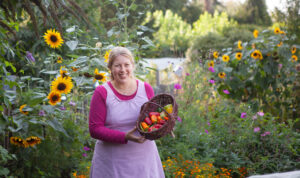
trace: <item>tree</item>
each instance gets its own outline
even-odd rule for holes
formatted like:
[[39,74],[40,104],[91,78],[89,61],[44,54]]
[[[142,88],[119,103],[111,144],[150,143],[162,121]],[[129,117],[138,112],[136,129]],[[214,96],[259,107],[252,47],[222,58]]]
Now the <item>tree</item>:
[[240,8],[235,15],[234,18],[240,23],[254,24],[261,25],[265,25],[267,26],[272,24],[271,19],[267,11],[267,8],[265,0],[247,0]]

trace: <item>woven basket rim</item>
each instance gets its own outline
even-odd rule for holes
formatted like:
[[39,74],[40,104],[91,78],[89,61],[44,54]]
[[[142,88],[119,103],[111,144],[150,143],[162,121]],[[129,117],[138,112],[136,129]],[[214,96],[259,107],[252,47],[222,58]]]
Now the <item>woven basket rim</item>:
[[[172,119],[175,120],[174,116],[170,113],[169,113],[160,105],[156,103],[151,101],[150,99],[149,101],[143,104],[144,105],[148,104],[148,103],[157,105],[159,107],[168,115],[169,120],[167,120],[165,124],[161,125],[163,126],[158,129],[154,130],[150,132],[145,132],[141,130],[139,126],[142,121],[143,123],[143,120],[139,120],[137,121],[138,131],[145,134],[149,134],[157,132],[161,130],[165,127],[167,127],[167,125],[170,121],[171,122]],[[142,112],[141,110],[140,115]],[[153,112],[155,112],[154,110]]]

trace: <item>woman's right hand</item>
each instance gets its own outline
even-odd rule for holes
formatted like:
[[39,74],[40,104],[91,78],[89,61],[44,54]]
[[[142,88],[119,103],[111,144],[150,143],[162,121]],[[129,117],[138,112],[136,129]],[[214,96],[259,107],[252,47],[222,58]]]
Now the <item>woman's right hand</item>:
[[139,143],[144,143],[146,140],[146,138],[142,136],[136,136],[134,133],[137,129],[136,125],[133,129],[126,133],[125,138],[128,140]]

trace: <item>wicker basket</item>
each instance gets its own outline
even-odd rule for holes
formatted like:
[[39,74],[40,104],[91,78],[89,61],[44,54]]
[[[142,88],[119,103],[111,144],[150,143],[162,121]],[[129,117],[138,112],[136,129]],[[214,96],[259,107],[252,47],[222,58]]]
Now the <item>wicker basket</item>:
[[[176,120],[178,116],[178,108],[177,104],[175,100],[172,95],[166,94],[159,94],[154,97],[149,101],[143,104],[141,108],[140,114],[138,118],[137,124],[137,128],[140,134],[144,136],[145,136],[146,139],[153,140],[158,139],[164,136],[169,133],[170,134],[174,137],[174,135],[172,131],[175,125]],[[166,113],[168,118],[169,118],[164,125],[160,128],[156,130],[154,130],[150,132],[145,132],[141,130],[140,125],[140,124],[148,115],[151,112],[157,111],[158,107],[159,108]],[[173,106],[173,112],[171,113],[167,113],[165,109],[163,107],[168,104],[172,104]]]

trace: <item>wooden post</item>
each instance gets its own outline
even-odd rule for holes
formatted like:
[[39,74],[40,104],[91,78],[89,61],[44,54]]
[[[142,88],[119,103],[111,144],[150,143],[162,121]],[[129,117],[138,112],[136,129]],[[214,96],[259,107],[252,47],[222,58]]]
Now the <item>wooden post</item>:
[[157,69],[156,72],[156,86],[159,87],[160,86],[160,82],[159,69]]

